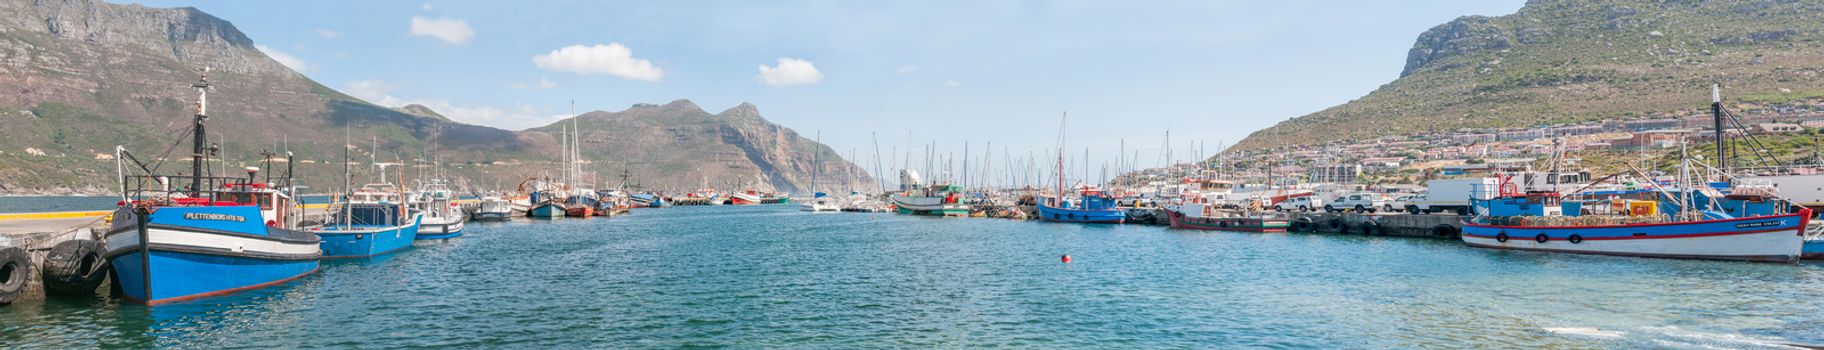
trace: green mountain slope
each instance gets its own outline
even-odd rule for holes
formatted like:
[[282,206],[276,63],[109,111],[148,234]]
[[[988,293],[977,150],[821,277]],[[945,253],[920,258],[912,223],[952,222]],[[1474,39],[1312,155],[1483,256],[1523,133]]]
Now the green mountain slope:
[[1423,32],[1409,53],[1401,77],[1356,100],[1296,118],[1256,132],[1229,150],[1255,150],[1280,144],[1303,145],[1386,136],[1440,132],[1469,127],[1505,127],[1695,113],[1709,105],[1711,83],[1722,84],[1731,103],[1783,102],[1824,96],[1824,12],[1824,2],[1809,0],[1679,1],[1616,0],[1531,0],[1515,14],[1496,17],[1466,16]]

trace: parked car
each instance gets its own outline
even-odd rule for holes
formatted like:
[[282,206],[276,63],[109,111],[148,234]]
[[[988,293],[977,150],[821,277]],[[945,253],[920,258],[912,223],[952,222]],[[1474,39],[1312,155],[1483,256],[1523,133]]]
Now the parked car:
[[[1381,209],[1386,212],[1398,212],[1402,211],[1411,212],[1413,211],[1407,209],[1412,205],[1423,200],[1425,194],[1408,194],[1389,201]],[[1418,199],[1416,202],[1414,198]]]
[[1372,213],[1380,209],[1386,205],[1386,201],[1380,194],[1374,193],[1356,193],[1339,197],[1323,207],[1328,212],[1339,212],[1348,211]]
[[1323,208],[1323,201],[1315,196],[1302,196],[1288,199],[1280,202],[1274,208],[1280,211],[1311,211],[1317,208]]

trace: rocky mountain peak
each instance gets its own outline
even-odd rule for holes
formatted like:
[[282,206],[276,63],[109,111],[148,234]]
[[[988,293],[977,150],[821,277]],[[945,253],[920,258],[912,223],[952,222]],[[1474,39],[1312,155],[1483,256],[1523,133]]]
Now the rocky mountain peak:
[[393,110],[410,115],[434,119],[444,121],[451,121],[447,117],[437,112],[426,106],[418,104],[409,104],[409,105],[393,108]]
[[719,115],[744,118],[757,118],[761,116],[757,108],[754,104],[747,102],[743,102],[736,106],[719,113]]
[[1497,50],[1509,47],[1512,43],[1501,31],[1498,25],[1491,23],[1490,18],[1485,16],[1463,16],[1447,23],[1436,26],[1422,33],[1408,53],[1405,66],[1399,76],[1404,77],[1412,74],[1418,70],[1451,57],[1473,54],[1485,50]]

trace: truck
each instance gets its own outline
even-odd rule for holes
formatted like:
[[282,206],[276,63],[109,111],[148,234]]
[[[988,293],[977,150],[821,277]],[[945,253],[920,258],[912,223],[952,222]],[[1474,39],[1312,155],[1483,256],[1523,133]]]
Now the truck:
[[1472,178],[1431,180],[1427,182],[1427,193],[1410,197],[1404,203],[1405,212],[1416,214],[1426,214],[1440,212],[1454,213],[1458,215],[1472,215],[1471,199],[1485,200],[1493,199],[1498,190],[1498,179],[1490,177]]

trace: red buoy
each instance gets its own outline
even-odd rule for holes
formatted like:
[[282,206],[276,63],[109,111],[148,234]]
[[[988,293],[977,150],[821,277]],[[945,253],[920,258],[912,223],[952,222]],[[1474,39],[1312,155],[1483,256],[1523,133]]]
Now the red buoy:
[[1064,263],[1070,263],[1072,258],[1068,255],[1063,255],[1061,258],[1061,262]]

